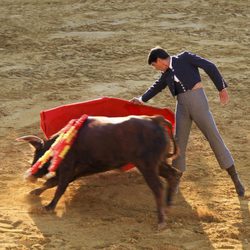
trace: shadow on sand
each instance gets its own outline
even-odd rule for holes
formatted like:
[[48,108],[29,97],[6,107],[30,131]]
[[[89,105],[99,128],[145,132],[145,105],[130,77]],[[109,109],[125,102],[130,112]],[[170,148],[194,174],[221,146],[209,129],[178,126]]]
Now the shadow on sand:
[[240,207],[242,219],[242,223],[240,224],[239,225],[239,229],[241,237],[242,245],[243,250],[247,250],[250,249],[250,195],[247,195],[243,198],[239,198]]
[[[124,173],[112,172],[88,177],[77,181],[71,184],[64,196],[57,206],[55,213],[49,214],[39,214],[31,208],[30,216],[38,229],[47,240],[46,247],[51,248],[57,248],[63,246],[69,249],[171,249],[213,249],[212,245],[203,229],[200,218],[197,213],[187,202],[180,191],[177,195],[175,204],[167,214],[167,228],[161,231],[156,231],[156,216],[154,199],[152,194],[139,173],[135,171]],[[49,201],[52,197],[54,190],[50,190],[49,194],[45,193],[41,197],[26,197],[32,208],[42,206],[40,202],[44,202],[44,198]]]

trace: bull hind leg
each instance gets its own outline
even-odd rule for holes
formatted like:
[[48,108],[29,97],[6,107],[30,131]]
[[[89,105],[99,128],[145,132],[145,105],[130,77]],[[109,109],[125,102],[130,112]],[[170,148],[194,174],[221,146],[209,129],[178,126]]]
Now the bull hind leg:
[[142,174],[146,182],[152,191],[154,195],[156,202],[157,207],[158,223],[158,228],[160,229],[164,227],[165,225],[165,215],[164,206],[163,191],[163,187],[159,177],[157,173],[157,166],[151,165],[147,167],[142,167],[138,166],[138,168]]
[[168,185],[166,192],[166,202],[167,206],[171,206],[173,203],[174,196],[176,193],[176,191],[178,188],[181,176],[182,176],[182,172],[181,172],[176,169],[165,163],[163,163],[160,165],[159,172],[160,176],[164,177],[167,181]]

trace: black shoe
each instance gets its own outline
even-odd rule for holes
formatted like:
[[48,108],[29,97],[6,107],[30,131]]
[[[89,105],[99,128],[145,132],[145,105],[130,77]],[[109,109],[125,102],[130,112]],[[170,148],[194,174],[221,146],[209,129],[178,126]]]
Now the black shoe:
[[232,165],[232,166],[227,169],[226,169],[232,180],[235,186],[236,191],[238,195],[238,196],[243,197],[244,197],[245,191],[245,189],[239,177],[234,165]]

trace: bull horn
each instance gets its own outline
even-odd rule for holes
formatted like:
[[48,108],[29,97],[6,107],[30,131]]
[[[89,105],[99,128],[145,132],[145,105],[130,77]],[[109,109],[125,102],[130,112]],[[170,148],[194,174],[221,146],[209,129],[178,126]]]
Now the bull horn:
[[39,149],[40,148],[44,145],[44,141],[40,138],[36,136],[32,135],[26,135],[28,136],[23,136],[16,139],[16,141],[21,142],[25,141],[26,142],[30,143],[35,149]]

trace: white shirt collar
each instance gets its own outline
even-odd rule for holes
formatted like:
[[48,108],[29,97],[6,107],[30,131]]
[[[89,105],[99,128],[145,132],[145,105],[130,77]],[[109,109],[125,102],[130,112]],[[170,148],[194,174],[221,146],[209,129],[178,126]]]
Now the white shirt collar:
[[[174,70],[173,71],[172,61],[172,56],[170,56],[169,67],[173,72]],[[180,82],[180,81],[174,73],[174,78],[175,82]]]
[[172,56],[170,56],[169,67],[171,69],[173,69],[172,62]]

